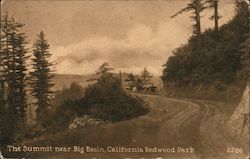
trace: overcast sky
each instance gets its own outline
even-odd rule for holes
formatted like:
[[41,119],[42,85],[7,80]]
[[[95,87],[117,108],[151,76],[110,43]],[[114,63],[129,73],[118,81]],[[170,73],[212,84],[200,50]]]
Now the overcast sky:
[[[122,71],[138,73],[145,67],[149,69],[155,75],[160,75],[162,71],[162,66],[171,55],[173,49],[185,43],[192,32],[192,22],[187,14],[181,15],[174,19],[170,19],[170,16],[187,5],[188,0],[149,0],[145,1],[141,0],[134,1],[132,0],[128,1],[108,0],[103,1],[99,0],[86,1],[54,0],[56,1],[34,0],[6,0],[1,2],[2,6],[2,12],[8,11],[8,14],[13,15],[17,21],[25,24],[24,31],[27,33],[30,44],[34,41],[38,32],[42,30],[46,33],[52,55],[52,59],[58,63],[56,67],[58,73],[65,74],[91,74],[104,62],[108,62],[118,71]],[[234,13],[234,0],[221,0],[219,13],[222,17],[220,24],[225,23],[231,19]],[[203,13],[202,26],[203,30],[206,28],[213,27],[213,22],[207,19],[213,14],[212,10],[208,10]]]

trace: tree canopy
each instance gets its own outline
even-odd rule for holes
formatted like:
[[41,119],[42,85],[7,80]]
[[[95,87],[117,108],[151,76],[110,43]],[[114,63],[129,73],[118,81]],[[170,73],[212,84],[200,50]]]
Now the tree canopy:
[[[238,74],[243,70],[247,71],[248,66],[249,55],[247,35],[249,35],[249,12],[247,3],[243,1],[237,1],[236,5],[235,16],[233,19],[219,28],[220,39],[217,40],[215,36],[214,37],[216,31],[213,29],[208,29],[204,32],[201,35],[203,42],[202,47],[198,49],[196,42],[196,37],[192,36],[188,41],[188,43],[177,48],[173,52],[173,54],[164,65],[163,73],[161,77],[165,84],[172,84],[176,86],[194,86],[200,84],[208,84],[219,83],[217,82],[228,84],[234,82],[238,79]],[[248,76],[246,73],[244,76]]]

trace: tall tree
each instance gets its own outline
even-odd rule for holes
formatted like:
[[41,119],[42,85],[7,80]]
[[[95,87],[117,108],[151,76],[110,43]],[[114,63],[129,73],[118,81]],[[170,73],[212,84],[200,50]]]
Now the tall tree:
[[12,33],[15,35],[12,35],[12,40],[16,46],[14,50],[15,58],[14,56],[15,66],[15,78],[16,82],[14,86],[13,84],[16,94],[16,98],[15,103],[18,104],[18,108],[17,111],[19,118],[20,122],[23,123],[25,122],[25,116],[26,114],[25,109],[27,104],[26,101],[26,80],[27,72],[26,61],[29,57],[27,54],[28,51],[25,46],[27,44],[26,39],[26,37],[24,33]]
[[14,18],[9,18],[7,14],[1,18],[1,54],[0,58],[1,66],[1,77],[0,77],[2,88],[1,94],[3,94],[3,99],[2,97],[1,102],[6,103],[1,106],[5,113],[8,114],[8,125],[10,130],[9,135],[12,139],[14,134],[22,133],[23,128],[25,120],[25,115],[26,115],[25,111],[26,103],[26,93],[25,89],[26,85],[25,83],[27,72],[26,65],[26,61],[28,57],[27,54],[27,50],[25,45],[27,44],[25,34],[20,31],[24,25],[19,23],[15,22]]
[[149,83],[152,78],[152,74],[145,68],[144,69],[141,73],[141,78],[143,85],[145,85]]
[[245,41],[249,32],[250,28],[250,11],[249,6],[250,8],[250,2],[247,2],[247,0],[235,0],[235,15],[234,19],[238,26],[240,31],[242,32],[244,36],[241,37],[242,40]]
[[193,28],[193,33],[197,38],[197,46],[200,47],[201,43],[201,15],[200,15],[203,10],[205,9],[204,4],[203,2],[202,4],[202,0],[191,0],[187,5],[187,6],[179,11],[175,14],[170,17],[173,18],[185,12],[190,12],[190,11],[192,12],[192,16],[189,17],[196,23],[193,26],[194,30]]
[[[4,85],[8,82],[7,78],[9,65],[10,43],[9,45],[10,37],[9,35],[10,31],[9,23],[10,25],[10,20],[7,14],[6,16],[1,17],[1,25],[0,30],[1,28],[1,35],[0,33],[1,39],[0,47],[1,45],[0,54],[0,75],[1,85],[0,94],[1,92],[0,99],[0,128],[1,126],[0,132],[1,136],[5,134],[9,134],[8,139],[12,138],[13,133],[11,133],[7,131],[8,129],[7,125],[5,124],[10,116],[10,115],[7,109],[8,109],[7,100],[7,95],[5,90],[7,89],[6,85]],[[9,140],[7,139],[7,135],[6,135],[2,137],[5,140]],[[10,125],[15,124],[10,121]]]
[[49,51],[49,45],[46,39],[45,38],[45,34],[41,31],[37,36],[37,40],[35,41],[33,51],[33,55],[34,57],[32,58],[33,64],[33,69],[34,69],[31,73],[31,82],[30,82],[32,89],[32,95],[35,97],[36,101],[34,104],[37,106],[36,112],[37,110],[37,115],[38,123],[45,127],[44,122],[45,120],[46,122],[46,115],[51,107],[51,102],[50,100],[53,94],[53,92],[51,88],[54,86],[53,79],[53,72],[51,67],[55,64],[54,63],[49,61],[50,56],[51,58],[51,54]]
[[211,20],[214,20],[214,25],[216,38],[218,39],[219,37],[219,20],[221,17],[219,15],[218,8],[219,4],[219,0],[207,0],[206,3],[210,5],[206,8],[211,8],[215,11],[214,12],[213,16],[210,17]]

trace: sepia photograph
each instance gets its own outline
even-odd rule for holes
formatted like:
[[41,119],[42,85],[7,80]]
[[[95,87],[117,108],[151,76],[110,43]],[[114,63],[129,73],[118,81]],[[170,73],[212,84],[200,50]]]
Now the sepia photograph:
[[1,0],[0,51],[0,159],[250,159],[250,16],[250,0]]

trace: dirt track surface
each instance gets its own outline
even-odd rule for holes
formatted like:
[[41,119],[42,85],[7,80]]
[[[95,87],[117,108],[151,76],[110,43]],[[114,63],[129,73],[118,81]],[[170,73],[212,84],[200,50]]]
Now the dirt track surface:
[[[65,140],[64,143],[74,143],[77,145],[87,146],[86,145],[103,147],[112,146],[137,147],[151,147],[175,149],[174,153],[169,152],[165,153],[87,153],[83,154],[77,153],[57,153],[47,154],[33,155],[29,158],[46,158],[50,159],[87,158],[140,158],[185,159],[247,159],[245,152],[249,151],[243,149],[244,153],[228,153],[227,149],[231,147],[240,147],[240,143],[226,136],[222,131],[223,117],[222,111],[215,106],[204,102],[194,102],[186,100],[174,99],[159,96],[149,95],[140,95],[140,97],[151,111],[147,114],[138,118],[113,124],[109,126],[100,128],[88,128],[80,129],[70,133],[66,133],[61,140]],[[178,147],[185,148],[193,148],[195,151],[191,153],[187,151],[183,152],[178,152]]]

